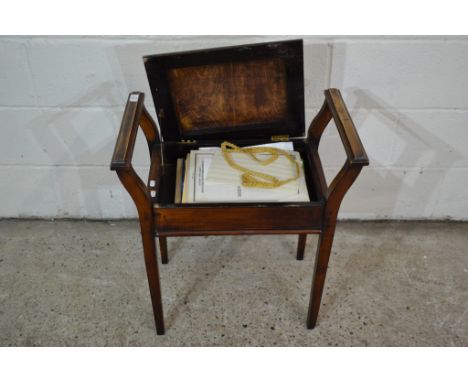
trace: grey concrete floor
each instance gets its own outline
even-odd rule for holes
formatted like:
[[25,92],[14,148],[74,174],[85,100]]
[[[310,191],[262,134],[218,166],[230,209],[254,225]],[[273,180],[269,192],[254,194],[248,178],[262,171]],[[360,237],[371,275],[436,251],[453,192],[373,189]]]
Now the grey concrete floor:
[[155,334],[137,221],[119,221],[111,222],[2,220],[0,224],[0,346],[254,346],[468,346],[468,223],[379,223],[339,222],[318,324],[314,330],[307,330],[305,324],[316,240],[315,236],[309,236],[304,261],[295,261],[296,236],[252,236],[173,238],[168,240],[169,264],[160,267],[167,333],[163,337]]

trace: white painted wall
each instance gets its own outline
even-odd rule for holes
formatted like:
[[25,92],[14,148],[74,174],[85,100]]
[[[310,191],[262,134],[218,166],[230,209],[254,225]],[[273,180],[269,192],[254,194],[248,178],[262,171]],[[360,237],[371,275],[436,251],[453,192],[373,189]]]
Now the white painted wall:
[[[66,37],[0,37],[0,217],[68,217],[111,218],[136,217],[136,210],[114,173],[109,171],[109,164],[127,94],[134,89],[147,93],[147,107],[154,112],[141,57],[146,54],[286,39],[291,37],[261,37]],[[322,90],[330,86],[341,89],[371,160],[371,166],[365,168],[345,199],[340,216],[344,218],[375,219],[468,219],[468,38],[318,38],[304,37],[307,124],[322,104]],[[332,127],[326,133],[320,150],[329,179],[336,173],[345,159],[336,129]],[[138,170],[145,173],[148,162],[143,139],[138,139],[134,160]]]

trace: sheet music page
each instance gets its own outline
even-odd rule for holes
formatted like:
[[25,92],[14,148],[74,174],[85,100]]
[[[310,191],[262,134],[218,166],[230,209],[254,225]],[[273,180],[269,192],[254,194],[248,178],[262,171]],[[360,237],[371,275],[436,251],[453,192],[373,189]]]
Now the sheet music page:
[[[229,166],[221,152],[219,147],[207,147],[199,150],[193,150],[187,155],[183,197],[183,203],[237,202],[279,202],[310,201],[305,180],[302,160],[298,152],[290,151],[300,165],[300,177],[280,187],[271,189],[261,188],[243,187],[241,183],[241,172]],[[232,158],[240,165],[252,170],[270,174],[280,179],[287,179],[295,176],[296,172],[295,166],[285,157],[281,156],[274,162],[266,166],[262,165],[243,153],[231,153]],[[293,147],[291,142],[280,142],[259,146],[270,146],[284,149]],[[261,156],[266,156],[271,154],[257,154]]]
[[201,151],[192,151],[190,165],[191,163],[191,171],[193,171],[193,175],[191,179],[192,185],[192,189],[191,194],[189,198],[193,203],[199,202],[204,199],[208,190],[207,189],[205,183],[206,178],[208,174],[208,169],[210,168],[210,164],[214,155],[214,152],[209,150],[205,150]]
[[[244,187],[241,184],[240,172],[230,167],[226,162],[220,151],[203,152],[193,152],[191,160],[191,164],[194,172],[193,181],[193,194],[190,198],[190,202],[200,203],[215,202],[256,202],[260,201],[267,202],[290,201],[309,201],[307,187],[305,182],[303,169],[299,154],[295,153],[301,164],[299,179],[291,182],[278,188],[271,189]],[[286,158],[282,158],[288,163],[279,163],[272,171],[278,171],[282,173],[281,177],[287,178],[295,175],[295,168]],[[211,181],[213,168],[222,176]],[[247,157],[245,154],[239,153],[242,156]]]
[[[286,157],[281,156],[274,162],[267,165],[263,165],[244,153],[234,152],[230,154],[234,162],[241,166],[250,170],[259,172],[274,176],[279,179],[284,179],[293,178],[296,174],[296,167]],[[231,167],[226,161],[221,151],[215,153],[210,167],[207,182],[209,184],[240,184],[240,180],[241,172]],[[297,189],[299,182],[296,180],[285,184],[278,188],[282,194],[290,193]],[[300,164],[301,162],[300,153],[290,152]],[[271,154],[255,154],[260,159],[267,159]]]

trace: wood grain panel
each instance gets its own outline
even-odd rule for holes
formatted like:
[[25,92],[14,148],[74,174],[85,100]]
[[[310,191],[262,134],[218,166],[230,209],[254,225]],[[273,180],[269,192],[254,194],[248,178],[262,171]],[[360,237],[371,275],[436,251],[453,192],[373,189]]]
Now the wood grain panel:
[[192,233],[196,231],[232,231],[281,230],[285,231],[292,230],[308,230],[319,229],[322,211],[322,207],[318,205],[310,206],[271,207],[260,207],[256,206],[248,207],[189,207],[167,208],[161,207],[155,208],[156,219],[156,226],[159,232],[164,232],[191,231]]
[[270,59],[242,62],[237,62],[171,69],[168,74],[172,98],[179,125],[184,131],[232,127],[269,122],[277,122],[287,119],[287,105],[286,72],[284,62],[280,59]]

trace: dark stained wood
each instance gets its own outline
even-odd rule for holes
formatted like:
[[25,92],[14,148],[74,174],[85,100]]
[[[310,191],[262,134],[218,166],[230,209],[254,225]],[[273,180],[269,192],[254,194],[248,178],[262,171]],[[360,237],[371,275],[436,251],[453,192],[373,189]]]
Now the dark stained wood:
[[314,142],[318,150],[319,141],[325,128],[332,118],[333,118],[342,141],[349,161],[354,164],[360,164],[364,166],[368,165],[369,161],[366,153],[353,122],[341,95],[340,91],[334,88],[325,90],[325,102],[317,115],[313,120],[308,130],[308,139]]
[[306,234],[300,234],[298,239],[297,256],[297,260],[303,260],[307,236]]
[[161,335],[165,333],[158,265],[156,257],[156,248],[154,238],[154,222],[152,210],[153,210],[150,194],[148,189],[134,170],[131,163],[136,136],[141,117],[143,110],[143,101],[144,95],[141,93],[132,93],[138,95],[138,102],[133,102],[129,97],[112,161],[111,165],[111,169],[116,170],[118,177],[132,198],[137,208],[141,230],[145,264],[156,326],[157,334]]
[[353,164],[369,165],[369,161],[356,129],[343,100],[340,91],[337,89],[329,89],[325,91],[325,95],[328,106],[331,112],[349,160]]
[[328,188],[326,194],[326,201],[323,218],[323,227],[319,239],[314,269],[307,321],[308,329],[315,327],[319,311],[334,235],[339,208],[344,196],[355,180],[364,166],[369,164],[368,158],[358,134],[338,89],[329,89],[325,91],[326,102],[321,110],[322,117],[318,118],[316,124],[312,123],[307,136],[315,141],[317,152],[320,137],[324,130],[323,122],[329,119],[329,109],[337,127],[347,155],[347,160]]
[[152,214],[151,201],[145,186],[133,169],[120,169],[117,173],[122,183],[129,193],[134,201],[137,208],[139,217],[143,246],[146,269],[156,326],[157,334],[165,334],[164,324],[159,274],[158,265],[156,257],[156,248],[154,238],[154,230]]
[[318,153],[318,148],[314,142],[308,141],[306,144],[307,160],[309,161],[310,171],[311,177],[313,181],[318,201],[324,201],[326,198],[328,190],[327,184],[319,154]]
[[347,163],[336,177],[331,186],[323,219],[323,227],[321,235],[320,233],[314,268],[314,272],[307,320],[307,326],[310,330],[315,327],[319,311],[330,254],[333,241],[339,207],[346,192],[355,180],[363,166],[351,166]]
[[155,224],[158,233],[174,232],[194,232],[201,231],[205,232],[216,231],[254,231],[258,230],[269,231],[284,231],[307,230],[311,231],[319,229],[321,225],[322,208],[319,204],[314,207],[307,206],[273,207],[261,207],[254,205],[247,207],[212,207],[208,206],[200,207],[192,207],[188,205],[182,205],[178,207],[155,207]]
[[124,113],[111,163],[111,170],[116,170],[120,168],[129,168],[131,164],[131,159],[133,154],[134,144],[136,137],[144,104],[144,94],[140,92],[132,92],[129,96]]
[[159,236],[159,240],[160,250],[161,254],[162,264],[168,264],[167,242],[167,238],[164,236]]
[[281,230],[238,230],[240,229],[232,230],[217,230],[183,231],[179,230],[175,231],[164,231],[164,236],[169,237],[197,236],[227,236],[250,235],[248,236],[257,235],[276,235],[307,234],[318,234],[322,232],[322,228],[313,228],[309,229]]
[[309,140],[312,140],[316,143],[317,147],[319,143],[324,130],[333,117],[329,108],[327,100],[325,100],[321,108],[310,124],[308,131],[308,136]]
[[[346,192],[369,161],[339,90],[329,89],[325,91],[325,102],[310,126],[306,138],[298,138],[304,126],[302,43],[293,41],[261,44],[194,52],[170,54],[145,57],[145,64],[164,139],[160,139],[158,129],[143,104],[144,94],[139,92],[131,93],[125,109],[111,164],[137,207],[142,237],[144,256],[157,333],[164,334],[164,325],[155,237],[159,236],[162,264],[168,264],[167,237],[174,236],[266,234],[298,234],[297,259],[303,260],[307,234],[319,234],[307,319],[307,328],[316,326],[331,251],[339,208]],[[268,142],[275,132],[286,132],[303,159],[306,181],[311,201],[306,203],[173,204],[176,161],[191,150],[203,146],[218,144],[224,139],[231,139],[241,146]],[[333,117],[347,155],[346,162],[328,187],[318,151],[322,133]],[[150,151],[151,165],[146,185],[136,174],[131,163],[138,126],[143,129]],[[193,134],[198,142],[180,142]],[[287,123],[269,122],[286,117]]]
[[143,110],[140,121],[140,125],[145,135],[147,141],[150,147],[152,147],[152,145],[160,143],[160,138],[159,133],[157,129],[156,124],[144,105]]

